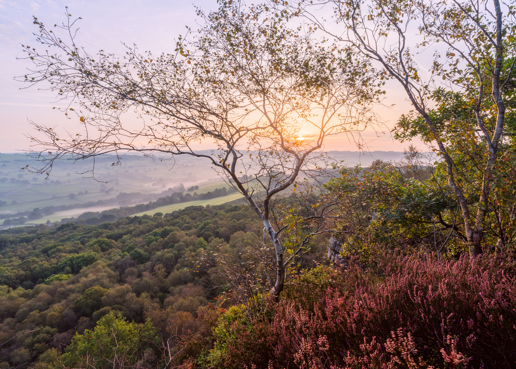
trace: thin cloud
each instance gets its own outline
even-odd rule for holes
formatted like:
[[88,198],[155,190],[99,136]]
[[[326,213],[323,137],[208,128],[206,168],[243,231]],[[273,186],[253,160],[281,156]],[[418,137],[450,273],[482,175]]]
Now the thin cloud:
[[5,106],[17,106],[30,107],[47,108],[51,107],[62,108],[66,108],[66,106],[58,106],[50,104],[38,104],[26,103],[6,102],[0,102],[0,105]]

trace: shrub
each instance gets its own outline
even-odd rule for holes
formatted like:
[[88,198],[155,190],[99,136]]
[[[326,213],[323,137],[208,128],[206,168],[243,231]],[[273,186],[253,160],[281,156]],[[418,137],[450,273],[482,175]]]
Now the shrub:
[[100,255],[98,253],[89,251],[89,252],[79,254],[70,256],[58,263],[57,268],[58,274],[69,274],[67,273],[63,273],[69,269],[71,273],[76,274],[84,267],[88,266],[92,264],[96,261],[100,259]]
[[[117,367],[132,367],[143,358],[146,350],[156,348],[156,330],[149,321],[144,324],[139,324],[132,322],[128,322],[120,315],[116,315],[111,312],[106,315],[99,320],[94,330],[85,330],[83,335],[77,334],[74,336],[71,344],[66,350],[62,357],[63,365],[68,368],[81,368],[94,367],[98,369]],[[149,363],[148,367],[152,366],[156,367],[156,363]]]
[[52,282],[57,281],[66,281],[70,279],[71,275],[69,274],[54,274],[46,279],[44,282],[45,284],[50,285]]
[[150,260],[150,255],[146,252],[139,249],[134,249],[134,250],[130,252],[130,254],[131,258],[139,264],[143,264]]
[[274,313],[271,319],[262,319],[251,326],[243,319],[232,322],[231,329],[236,336],[231,339],[234,345],[226,344],[223,351],[226,356],[219,360],[219,367],[239,367],[308,368],[328,367],[339,368],[401,368],[434,367],[509,368],[516,367],[516,288],[516,262],[511,258],[484,257],[475,259],[463,258],[457,261],[422,260],[417,257],[391,257],[384,258],[374,273],[366,272],[355,266],[343,273],[321,268],[302,278],[286,294],[286,298],[273,307]]
[[260,331],[261,325],[259,321],[252,325],[245,311],[245,307],[241,305],[239,306],[233,306],[229,309],[219,318],[218,325],[213,328],[213,334],[215,341],[214,347],[210,352],[206,361],[208,367],[231,367],[236,364],[250,360],[253,362],[258,361],[259,357],[253,357],[253,352],[257,342],[253,342],[253,338],[261,338],[262,334],[256,334]]
[[94,286],[89,288],[84,291],[83,295],[74,301],[74,306],[79,310],[81,314],[86,316],[90,316],[96,311],[101,308],[101,300],[108,290],[99,286]]

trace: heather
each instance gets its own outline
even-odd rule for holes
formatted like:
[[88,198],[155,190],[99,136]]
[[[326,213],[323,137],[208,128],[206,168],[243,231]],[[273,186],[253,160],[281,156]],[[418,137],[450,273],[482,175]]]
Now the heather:
[[218,340],[212,353],[216,367],[235,368],[247,367],[270,368],[511,368],[516,366],[516,323],[515,260],[511,257],[495,255],[472,259],[465,257],[458,260],[439,261],[434,258],[389,255],[378,261],[374,269],[361,267],[354,262],[346,272],[324,267],[316,268],[297,279],[289,288],[282,300],[271,305],[269,314],[253,319],[241,314],[239,319],[231,312],[232,318],[224,318],[215,332]]

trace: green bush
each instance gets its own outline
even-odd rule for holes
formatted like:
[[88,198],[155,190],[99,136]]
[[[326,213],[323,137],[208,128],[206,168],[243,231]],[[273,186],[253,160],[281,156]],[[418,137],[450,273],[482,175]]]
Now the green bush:
[[[74,336],[71,344],[63,355],[62,360],[65,367],[70,368],[86,368],[93,367],[99,369],[113,368],[113,362],[119,363],[119,367],[127,366],[131,367],[143,359],[146,350],[154,350],[158,341],[156,330],[149,320],[143,324],[138,324],[133,322],[129,322],[119,314],[117,315],[111,312],[106,315],[99,320],[94,330],[85,330],[83,334],[77,334]],[[150,365],[157,363],[146,363]]]
[[69,274],[56,274],[47,278],[44,282],[45,284],[50,285],[52,282],[57,281],[66,281],[70,279],[71,275]]

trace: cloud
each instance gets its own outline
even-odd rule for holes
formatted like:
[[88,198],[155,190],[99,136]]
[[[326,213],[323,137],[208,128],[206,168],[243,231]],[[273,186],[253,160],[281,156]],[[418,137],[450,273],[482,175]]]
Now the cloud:
[[42,104],[26,103],[6,102],[0,102],[0,105],[3,106],[13,106],[28,107],[47,108],[52,107],[61,108],[65,108],[68,106],[63,106],[48,104]]
[[40,7],[40,6],[37,2],[33,1],[32,1],[30,5],[31,8],[33,12],[38,12]]

